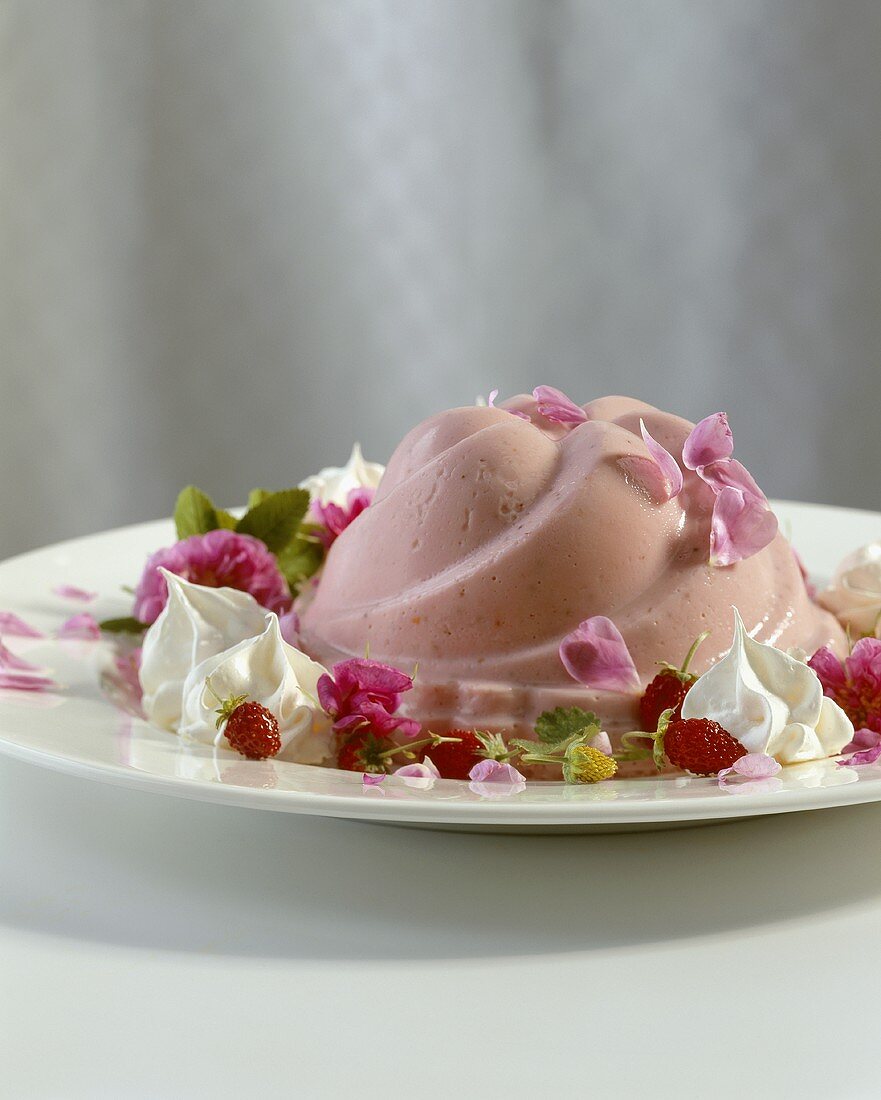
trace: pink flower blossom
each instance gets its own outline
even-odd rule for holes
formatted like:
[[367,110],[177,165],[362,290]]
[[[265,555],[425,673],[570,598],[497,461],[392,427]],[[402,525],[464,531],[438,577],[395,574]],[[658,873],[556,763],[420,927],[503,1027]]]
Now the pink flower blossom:
[[0,611],[0,635],[24,637],[41,638],[45,636],[42,632],[12,612]]
[[57,630],[56,637],[60,639],[77,639],[91,641],[99,640],[101,633],[99,625],[93,616],[86,612],[82,612],[65,621]]
[[324,548],[328,550],[338,536],[372,503],[374,492],[373,488],[361,486],[349,490],[345,507],[332,502],[323,504],[317,499],[312,502],[312,515],[320,527],[316,533]]
[[93,602],[98,596],[97,592],[87,590],[71,585],[63,584],[52,589],[53,594],[65,599],[86,603]]
[[0,689],[27,692],[44,692],[53,690],[57,686],[46,670],[18,656],[11,651],[0,640]]
[[[857,730],[881,733],[881,639],[869,637],[857,642],[849,656],[842,663],[828,647],[823,647],[812,656],[808,663],[820,679],[825,694],[834,700],[842,708]],[[855,735],[852,746],[859,735]]]
[[623,692],[639,690],[640,681],[635,665],[622,636],[612,621],[605,616],[595,616],[584,621],[571,633],[564,638],[559,650],[561,660],[568,673],[577,681],[593,689]]
[[355,658],[333,665],[332,674],[325,673],[318,679],[317,690],[322,709],[333,719],[333,729],[342,732],[358,729],[370,729],[377,734],[386,736],[395,732],[408,737],[414,737],[420,732],[420,725],[416,721],[396,715],[401,695],[413,687],[413,678],[389,665],[367,659]]
[[768,508],[767,502],[733,487],[725,486],[716,498],[712,516],[710,542],[710,565],[725,567],[756,554],[772,541],[778,530],[777,516]]
[[558,389],[548,386],[539,386],[534,389],[533,396],[537,404],[538,412],[548,420],[562,425],[575,425],[586,422],[588,418],[584,410]]
[[728,421],[726,412],[718,412],[704,418],[692,429],[683,446],[682,456],[683,464],[689,469],[695,471],[714,462],[728,458],[733,452],[733,437]]
[[154,553],[149,557],[135,593],[134,617],[149,625],[158,617],[167,599],[167,585],[158,567],[163,567],[191,582],[212,587],[228,587],[248,592],[264,607],[277,612],[286,611],[291,605],[290,592],[274,556],[261,541],[251,536],[220,528],[201,535],[195,535]]
[[472,767],[469,773],[469,789],[474,793],[486,798],[496,798],[509,797],[523,791],[526,786],[526,779],[518,770],[508,763],[488,759],[480,761]]

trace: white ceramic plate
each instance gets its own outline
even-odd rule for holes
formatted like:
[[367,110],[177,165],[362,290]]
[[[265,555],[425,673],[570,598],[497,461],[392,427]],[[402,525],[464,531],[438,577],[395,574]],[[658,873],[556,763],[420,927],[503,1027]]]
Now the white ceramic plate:
[[[154,728],[114,706],[101,686],[101,672],[112,652],[106,643],[12,638],[6,644],[25,657],[53,669],[61,690],[53,696],[0,692],[0,751],[75,775],[187,798],[254,808],[425,827],[497,831],[622,831],[638,828],[663,828],[881,800],[881,766],[848,768],[826,761],[783,768],[781,787],[771,792],[721,790],[713,779],[667,778],[619,780],[593,786],[530,782],[525,791],[509,798],[486,799],[471,791],[465,782],[438,780],[432,790],[420,790],[393,776],[378,787],[363,789],[361,775],[276,761],[250,762],[228,750],[185,746],[173,735]],[[99,591],[99,599],[87,608],[100,618],[130,613],[130,599],[119,591],[138,577],[147,553],[174,540],[170,522],[157,522],[125,528],[48,547],[0,564],[0,610],[10,610],[48,632],[83,607],[52,594],[56,585],[71,584]],[[844,553],[881,536],[881,514],[803,504],[777,503],[779,517],[814,574],[827,577]]]

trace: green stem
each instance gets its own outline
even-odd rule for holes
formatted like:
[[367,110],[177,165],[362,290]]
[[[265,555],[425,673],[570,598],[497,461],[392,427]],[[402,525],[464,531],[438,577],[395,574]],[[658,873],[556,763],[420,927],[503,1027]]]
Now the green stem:
[[681,674],[687,674],[690,665],[699,647],[706,639],[711,632],[708,630],[703,632],[695,639],[690,648],[681,667]]

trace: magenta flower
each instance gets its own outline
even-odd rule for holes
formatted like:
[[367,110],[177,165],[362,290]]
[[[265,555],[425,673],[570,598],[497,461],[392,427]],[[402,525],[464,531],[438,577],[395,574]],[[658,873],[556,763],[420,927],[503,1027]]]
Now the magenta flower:
[[342,506],[332,502],[323,504],[317,499],[312,502],[312,513],[320,528],[316,533],[324,548],[328,550],[338,536],[372,503],[374,492],[373,488],[361,486],[351,489],[348,494],[346,505]]
[[401,695],[413,687],[413,678],[389,665],[364,658],[355,658],[333,665],[332,674],[325,673],[318,680],[317,691],[321,706],[332,719],[334,731],[343,732],[359,729],[370,729],[379,735],[388,735],[396,732],[408,737],[416,737],[421,727],[416,721],[396,715]]
[[135,593],[134,617],[148,625],[157,619],[167,600],[167,585],[158,567],[163,567],[189,581],[211,587],[228,587],[248,592],[263,606],[275,612],[284,612],[291,604],[290,592],[274,556],[261,541],[251,536],[220,528],[201,535],[194,535],[156,552],[149,557]]
[[588,417],[584,410],[558,389],[548,386],[539,386],[534,389],[533,396],[537,404],[538,412],[548,420],[559,424],[573,426],[587,421]]
[[57,686],[46,671],[13,653],[0,640],[0,689],[27,692],[45,692],[53,689]]
[[496,798],[509,797],[523,791],[526,786],[525,777],[510,764],[488,759],[480,761],[472,767],[469,773],[469,787],[472,792],[484,798]]
[[56,633],[57,638],[66,640],[75,639],[90,641],[99,640],[101,633],[99,625],[93,616],[87,612],[82,612],[70,618],[59,627]]
[[567,671],[577,681],[593,689],[623,692],[639,690],[640,681],[635,665],[622,636],[613,622],[605,616],[595,616],[584,621],[572,632],[563,639],[559,649],[560,658]]
[[[808,663],[820,679],[825,694],[836,702],[845,712],[855,727],[861,734],[867,731],[881,732],[881,640],[871,637],[867,637],[857,642],[849,656],[842,663],[828,647],[823,647],[812,656]],[[858,733],[844,751],[848,751],[857,741]],[[856,748],[865,748],[873,746],[857,744]]]

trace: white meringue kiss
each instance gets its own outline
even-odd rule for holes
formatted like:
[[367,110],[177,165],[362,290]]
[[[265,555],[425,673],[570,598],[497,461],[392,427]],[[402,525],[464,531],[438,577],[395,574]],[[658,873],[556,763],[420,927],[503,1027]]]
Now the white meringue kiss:
[[714,666],[697,680],[686,696],[681,711],[683,719],[706,717],[717,722],[752,753],[765,753],[784,763],[820,759],[838,753],[853,736],[853,726],[839,706],[824,695],[818,677],[807,665],[771,646],[756,641],[747,634],[739,612],[735,609],[734,639],[730,651]]
[[312,475],[300,483],[299,487],[308,490],[313,500],[323,504],[333,503],[342,506],[346,506],[348,495],[351,490],[359,488],[377,489],[385,469],[383,465],[366,461],[363,457],[359,444],[356,442],[346,465],[342,468],[330,467],[322,469],[318,474]]
[[194,584],[162,569],[168,588],[168,601],[160,614],[145,634],[139,675],[143,694],[143,708],[148,721],[168,729],[176,729],[181,717],[183,683],[193,667],[245,639],[264,632],[267,613],[250,594],[230,588],[215,588]]
[[881,636],[881,542],[874,542],[852,553],[840,563],[830,585],[818,595],[818,602],[837,617],[842,624],[856,634]]
[[216,724],[219,701],[239,694],[262,703],[277,719],[282,747],[287,759],[310,764],[321,763],[330,756],[331,732],[330,721],[321,709],[317,696],[317,681],[327,670],[282,639],[277,615],[269,613],[264,633],[240,642],[231,648],[204,661],[192,669],[183,686],[183,704],[179,732],[182,738],[221,746],[225,744],[223,729],[217,731]]

